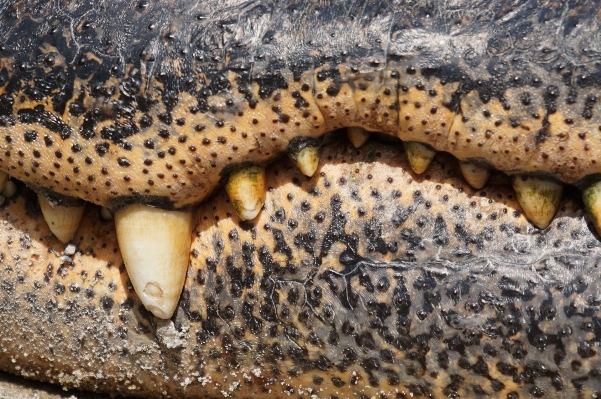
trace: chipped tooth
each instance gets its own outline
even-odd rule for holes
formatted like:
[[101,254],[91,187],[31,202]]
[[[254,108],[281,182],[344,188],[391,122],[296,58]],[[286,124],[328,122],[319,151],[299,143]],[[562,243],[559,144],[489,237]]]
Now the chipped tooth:
[[184,283],[189,261],[192,230],[192,212],[164,210],[143,205],[135,204],[115,212],[115,223],[119,247],[131,282],[139,298],[146,308],[156,316],[166,320],[172,316],[176,308]]
[[5,184],[5,185],[1,193],[4,198],[9,198],[13,197],[16,193],[17,191],[17,187],[13,180],[8,180]]
[[535,177],[519,176],[512,177],[512,184],[515,191],[519,203],[528,219],[537,227],[544,230],[550,223],[557,210],[562,195],[563,185],[552,181]]
[[421,143],[408,141],[403,143],[404,148],[409,161],[411,167],[415,173],[420,174],[426,171],[429,165],[433,159],[436,154],[436,152],[429,147]]
[[257,216],[262,208],[265,201],[265,171],[263,167],[259,166],[247,166],[239,169],[231,173],[226,186],[226,190],[232,204],[237,213],[242,220],[252,220]]
[[359,148],[370,138],[370,133],[364,129],[360,127],[348,127],[347,132],[348,138],[355,148]]
[[601,235],[601,181],[593,184],[583,192],[583,198],[584,204],[591,218],[596,229],[597,233]]
[[490,175],[490,170],[474,164],[470,162],[460,161],[460,168],[464,178],[470,186],[476,189],[480,189],[484,187]]
[[74,236],[79,226],[85,208],[85,204],[82,206],[64,206],[55,204],[42,194],[38,194],[38,199],[43,216],[51,232],[63,243],[68,243]]
[[319,148],[315,146],[306,146],[297,152],[289,155],[299,169],[302,173],[309,177],[313,176],[313,175],[317,169],[319,162]]

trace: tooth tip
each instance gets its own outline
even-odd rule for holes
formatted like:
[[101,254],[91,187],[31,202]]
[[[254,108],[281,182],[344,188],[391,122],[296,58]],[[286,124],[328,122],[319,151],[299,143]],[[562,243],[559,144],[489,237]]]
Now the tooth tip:
[[460,164],[460,168],[463,176],[467,183],[472,187],[476,189],[482,189],[486,184],[490,175],[490,171],[488,169],[472,164],[474,163],[461,161]]
[[39,194],[38,199],[43,216],[50,230],[58,240],[65,244],[72,240],[76,233],[83,215],[83,213],[86,205],[77,207],[54,206],[45,196]]
[[563,190],[563,186],[556,182],[534,177],[529,177],[513,176],[512,183],[519,203],[526,216],[530,222],[540,229],[544,229],[548,227],[557,211]]
[[359,148],[364,145],[371,135],[364,129],[360,127],[347,127],[347,135],[350,141],[355,148]]
[[421,174],[425,172],[436,154],[436,151],[432,150],[427,146],[421,143],[417,142],[404,142],[403,145],[412,170],[417,174]]
[[265,201],[265,171],[263,167],[259,166],[247,166],[231,173],[225,188],[231,202],[239,217],[243,220],[251,220],[257,217],[261,210]]
[[[115,213],[115,223],[119,245],[131,283],[144,306],[156,316],[164,319],[171,318],[176,308],[184,283],[189,261],[190,242],[192,231],[192,212],[169,211],[136,204],[127,207]],[[183,239],[188,236],[190,240]]]
[[318,167],[319,163],[319,148],[311,146],[307,146],[302,149],[296,154],[294,159],[295,163],[301,172],[308,177],[312,177],[316,171]]

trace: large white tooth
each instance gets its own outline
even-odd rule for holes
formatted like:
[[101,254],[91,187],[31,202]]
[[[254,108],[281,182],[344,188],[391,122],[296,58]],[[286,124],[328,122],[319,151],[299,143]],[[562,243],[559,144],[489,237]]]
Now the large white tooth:
[[550,223],[557,210],[562,195],[563,185],[552,181],[535,177],[521,176],[514,176],[512,179],[512,184],[516,194],[518,201],[524,212],[526,217],[537,227],[544,230]]
[[265,201],[265,171],[263,167],[259,166],[245,166],[231,173],[226,186],[226,190],[232,204],[237,213],[242,220],[252,220],[257,216],[262,208]]
[[421,143],[408,141],[403,143],[404,148],[409,161],[411,167],[414,172],[418,174],[425,172],[436,154],[436,152],[429,147]]
[[347,133],[349,140],[355,148],[359,148],[370,138],[370,133],[364,129],[360,127],[347,127]]
[[470,186],[476,189],[480,189],[484,187],[490,175],[490,170],[474,164],[470,162],[460,161],[460,168],[464,178]]
[[176,308],[184,283],[189,262],[192,230],[192,212],[164,210],[143,205],[134,204],[116,212],[114,216],[119,247],[124,260],[128,275],[137,294],[144,306],[156,316],[166,320],[172,316]]
[[289,155],[299,169],[302,173],[309,177],[313,176],[313,175],[317,169],[319,162],[319,148],[315,146],[310,146],[308,145],[301,149],[295,153]]
[[38,199],[43,216],[51,232],[63,243],[68,243],[74,236],[79,226],[85,208],[85,204],[82,206],[63,206],[49,201],[48,198],[41,194],[38,194]]

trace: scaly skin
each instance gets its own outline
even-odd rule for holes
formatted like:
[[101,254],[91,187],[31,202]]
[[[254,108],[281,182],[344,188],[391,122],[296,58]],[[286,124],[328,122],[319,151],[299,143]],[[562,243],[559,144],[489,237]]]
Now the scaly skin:
[[267,2],[231,3],[218,1],[80,3],[24,2],[6,6],[1,21],[0,96],[0,168],[42,191],[77,197],[114,209],[134,202],[169,208],[196,204],[214,191],[224,174],[239,162],[265,163],[286,150],[294,139],[318,136],[343,126],[360,126],[408,140],[423,142],[463,160],[470,159],[509,173],[536,173],[574,184],[599,173],[601,106],[596,100],[599,69],[597,45],[599,3],[591,1],[567,9],[559,2],[525,1],[516,6],[497,1],[452,5],[399,5],[382,2],[340,1],[325,5],[308,1],[273,4]]
[[388,398],[430,395],[436,399],[450,396],[475,397],[483,393],[497,397],[589,397],[600,389],[598,344],[600,282],[596,268],[601,259],[601,245],[585,225],[580,202],[567,195],[553,224],[544,232],[532,227],[522,215],[506,179],[496,175],[484,190],[472,190],[461,177],[454,159],[440,156],[424,177],[411,173],[399,147],[372,143],[356,150],[344,141],[325,147],[317,175],[308,180],[286,159],[269,168],[266,208],[255,222],[244,224],[233,215],[222,190],[198,209],[186,286],[174,318],[162,324],[143,308],[129,284],[116,243],[113,223],[99,221],[96,209],[90,209],[77,235],[80,251],[70,260],[60,260],[62,245],[53,238],[26,192],[3,210],[3,276],[0,296],[2,329],[0,365],[4,370],[70,387],[142,397],[248,397],[255,395],[332,398],[383,395]]
[[[141,305],[128,282],[112,224],[100,222],[91,209],[76,237],[80,250],[72,259],[61,258],[62,245],[52,238],[28,190],[5,206],[2,244],[0,368],[10,372],[71,387],[143,397],[246,397],[251,395],[340,397],[480,396],[519,397],[595,397],[601,391],[598,350],[601,334],[599,318],[598,240],[590,233],[574,196],[565,198],[551,227],[541,233],[522,217],[511,190],[491,183],[481,191],[471,190],[460,177],[453,159],[444,158],[420,178],[409,171],[397,147],[372,144],[356,152],[339,143],[325,148],[318,174],[309,180],[288,164],[279,163],[269,170],[267,204],[257,220],[240,222],[222,192],[199,206],[187,282],[172,321],[155,320]],[[598,178],[601,116],[597,99],[599,4],[525,1],[518,4],[504,2],[401,4],[378,2],[208,2],[187,1],[93,3],[32,1],[4,4],[0,24],[0,167],[35,190],[66,202],[82,199],[117,210],[131,203],[190,210],[216,190],[231,169],[243,162],[262,164],[298,147],[299,142],[347,126],[360,126],[408,141],[417,141],[469,161],[512,174],[532,174],[585,186]]]

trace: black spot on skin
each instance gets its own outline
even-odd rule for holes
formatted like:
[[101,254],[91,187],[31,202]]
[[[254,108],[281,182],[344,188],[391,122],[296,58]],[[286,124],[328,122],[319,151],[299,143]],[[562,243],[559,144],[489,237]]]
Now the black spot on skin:
[[329,86],[326,90],[326,92],[329,96],[334,97],[338,94],[340,89],[338,87],[334,86]]
[[112,298],[105,296],[103,296],[100,300],[100,305],[103,310],[108,313],[112,310],[114,304],[114,300]]
[[24,140],[29,143],[35,141],[37,138],[37,133],[34,131],[26,131],[24,134]]

